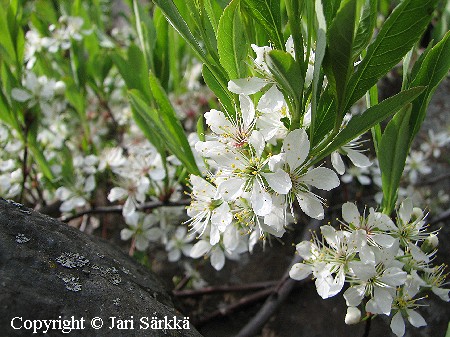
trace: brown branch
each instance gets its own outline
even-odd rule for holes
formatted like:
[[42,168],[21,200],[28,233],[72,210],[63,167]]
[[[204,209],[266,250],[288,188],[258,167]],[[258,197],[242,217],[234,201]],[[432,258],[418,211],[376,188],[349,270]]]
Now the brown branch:
[[[117,213],[121,213],[124,205],[114,205],[112,206],[100,206],[90,209],[79,212],[73,215],[60,217],[60,221],[67,222],[85,215],[100,214]],[[153,201],[145,203],[137,207],[138,211],[152,210],[156,208],[163,207],[168,207],[185,206],[190,204],[190,200],[182,200],[173,202],[167,201]]]
[[233,292],[253,290],[258,289],[271,287],[273,288],[279,281],[267,281],[265,282],[257,282],[248,284],[228,285],[210,286],[199,289],[187,290],[175,290],[172,292],[174,296],[180,297],[184,297],[199,296],[216,293],[225,292]]
[[[256,335],[278,308],[287,298],[291,291],[299,282],[290,278],[289,275],[289,271],[294,264],[302,261],[302,258],[296,254],[292,260],[290,265],[282,279],[280,281],[278,285],[267,299],[263,306],[258,312],[239,332],[235,337],[247,337]],[[304,230],[301,241],[305,241],[310,240],[312,231],[318,229],[322,222],[313,218]],[[306,279],[301,282],[305,282],[308,280]]]
[[272,288],[265,289],[247,296],[243,297],[236,302],[229,305],[223,308],[220,308],[209,314],[193,322],[193,326],[199,327],[205,324],[211,320],[220,317],[226,316],[235,311],[265,298],[271,294],[275,291],[275,287],[270,287]]

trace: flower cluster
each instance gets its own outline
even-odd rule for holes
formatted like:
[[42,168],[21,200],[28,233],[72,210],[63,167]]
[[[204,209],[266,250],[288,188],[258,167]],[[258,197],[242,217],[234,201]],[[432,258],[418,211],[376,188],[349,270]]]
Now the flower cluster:
[[[285,97],[278,87],[266,62],[267,54],[273,49],[269,46],[262,47],[251,45],[255,52],[254,67],[259,76],[233,80],[228,82],[228,89],[239,96],[239,106],[233,111],[224,112],[213,109],[205,113],[206,124],[212,132],[195,144],[195,150],[203,157],[207,169],[206,180],[197,176],[190,177],[192,203],[188,208],[188,214],[191,218],[188,222],[201,239],[192,249],[191,257],[197,258],[203,255],[209,255],[213,266],[217,269],[222,269],[226,257],[234,258],[242,252],[251,251],[259,238],[266,238],[269,234],[278,237],[282,236],[291,216],[295,219],[294,208],[296,203],[307,216],[318,219],[324,219],[324,201],[313,189],[330,191],[338,186],[340,181],[336,173],[328,168],[313,165],[314,157],[308,135],[310,116],[308,109],[301,115],[300,128],[291,128],[292,115]],[[341,175],[346,171],[341,155],[347,155],[358,167],[366,167],[370,165],[369,159],[359,151],[360,143],[354,141],[333,154],[332,161],[334,167]],[[313,67],[314,54],[312,50],[305,82],[306,88],[311,84]],[[286,50],[295,58],[292,37],[286,41]]]
[[410,199],[405,199],[398,210],[395,223],[385,214],[370,209],[368,215],[360,214],[355,204],[348,202],[342,206],[342,229],[338,230],[329,225],[321,226],[322,240],[315,234],[312,240],[299,243],[296,248],[299,255],[303,258],[303,262],[294,264],[289,272],[292,279],[301,280],[313,275],[318,294],[325,299],[336,295],[343,289],[346,282],[350,285],[343,293],[348,309],[345,319],[347,324],[354,324],[360,321],[362,310],[373,315],[381,314],[392,316],[391,329],[398,336],[403,336],[405,332],[404,317],[414,326],[418,327],[426,325],[425,319],[415,310],[421,305],[419,301],[423,299],[422,293],[430,290],[445,301],[449,301],[449,289],[444,289],[446,282],[445,265],[433,266],[432,261],[438,246],[437,231],[428,232],[423,211],[414,207]]

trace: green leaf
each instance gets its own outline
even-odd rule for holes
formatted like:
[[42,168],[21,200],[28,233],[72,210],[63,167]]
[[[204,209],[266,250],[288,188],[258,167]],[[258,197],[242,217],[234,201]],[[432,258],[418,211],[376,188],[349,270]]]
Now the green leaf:
[[284,94],[286,100],[292,107],[291,114],[292,112],[292,118],[291,129],[300,128],[300,111],[302,99],[302,90],[304,83],[301,73],[300,65],[295,61],[291,54],[287,52],[279,50],[271,50],[266,57],[266,62],[272,74],[276,80]]
[[378,0],[366,0],[363,9],[362,14],[357,30],[354,40],[352,55],[353,53],[353,60],[355,60],[367,46],[371,40],[374,30],[376,26],[377,14],[378,16],[377,7]]
[[301,25],[298,18],[300,18],[302,14],[303,1],[299,2],[298,0],[286,0],[285,2],[289,25],[293,39],[294,43],[294,49],[296,57],[297,62],[299,63],[302,70],[302,74],[305,74],[307,68],[304,62],[304,45],[303,38],[301,30]]
[[134,120],[145,136],[155,147],[164,159],[166,157],[164,142],[160,135],[160,133],[158,132],[160,125],[153,120],[157,118],[156,116],[150,117],[150,112],[153,112],[146,102],[144,96],[138,91],[133,88],[130,92],[130,100],[132,108],[132,115]]
[[148,100],[152,99],[151,98],[151,94],[149,89],[148,76],[148,69],[145,60],[143,52],[135,45],[133,44],[129,46],[127,54],[127,59],[124,59],[119,53],[115,53],[111,55],[112,58],[126,84],[128,89],[138,89],[145,94]]
[[284,41],[281,28],[280,0],[243,0],[250,10],[254,19],[260,23],[266,30],[270,38],[276,49],[284,50]]
[[335,118],[336,112],[336,106],[335,99],[328,89],[320,97],[319,103],[317,111],[316,120],[314,131],[315,131],[314,136],[309,138],[314,140],[311,143],[311,147],[313,148],[322,141],[325,136],[333,129],[334,125]]
[[143,129],[144,133],[150,142],[152,142],[161,152],[161,148],[165,145],[169,151],[175,155],[183,164],[185,166],[189,173],[199,175],[200,173],[193,157],[191,150],[189,149],[190,155],[186,152],[183,144],[180,144],[179,136],[177,133],[177,127],[167,123],[167,118],[161,110],[157,110],[151,107],[145,102],[144,98],[139,91],[134,89],[129,91],[130,101],[132,106],[135,110],[138,125]]
[[245,60],[246,62],[248,51],[248,44],[245,35],[245,27],[244,27],[240,17],[240,10],[239,8],[240,0],[233,0],[225,9],[220,19],[218,28],[217,39],[217,44],[220,61],[221,64],[228,74],[229,79],[245,78],[247,74]]
[[219,4],[214,0],[203,0],[203,5],[205,9],[209,19],[211,23],[211,25],[217,37],[217,32],[221,15],[223,11]]
[[398,63],[402,58],[414,45],[418,40],[422,34],[430,20],[437,1],[438,0],[404,0],[397,6],[382,27],[373,43],[369,45],[366,55],[349,81],[344,111],[347,111],[351,105],[364,95],[378,80]]
[[314,67],[313,74],[312,87],[311,110],[310,138],[311,143],[316,142],[313,138],[315,133],[316,123],[317,105],[318,93],[319,87],[318,86],[321,75],[321,68],[322,64],[325,54],[327,41],[326,36],[327,25],[322,6],[322,1],[315,1],[315,8],[317,23],[317,30],[316,47]]
[[427,107],[438,85],[448,74],[450,67],[450,32],[448,32],[441,41],[429,51],[421,63],[416,75],[412,80],[410,86],[427,86],[426,90],[411,103],[413,104],[410,123],[412,128],[410,143],[419,130],[422,123],[425,117]]
[[202,72],[204,80],[208,87],[212,90],[219,100],[222,105],[229,115],[235,115],[235,105],[233,99],[233,95],[229,92],[227,88],[224,88],[212,73],[206,65],[203,65]]
[[345,112],[343,109],[347,83],[353,69],[353,61],[352,54],[355,25],[356,4],[356,0],[346,0],[341,3],[341,6],[331,24],[328,28],[327,33],[328,46],[326,59],[329,64],[327,68],[331,68],[331,74],[327,71],[327,77],[334,79],[329,83],[333,83],[334,90],[336,94],[338,110],[335,126],[340,127]]
[[328,25],[330,25],[336,14],[341,4],[341,0],[324,0],[322,1],[323,5],[323,10],[324,16]]
[[382,204],[384,213],[390,215],[394,208],[397,197],[397,192],[402,174],[404,169],[406,158],[409,151],[409,137],[410,133],[409,126],[409,121],[412,105],[410,104],[397,113],[387,125],[379,144],[378,158],[381,172],[383,196]]
[[175,111],[170,102],[166,94],[162,88],[157,78],[150,71],[149,79],[151,90],[158,107],[158,122],[161,126],[162,130],[158,130],[167,134],[163,138],[167,143],[169,148],[172,152],[186,167],[190,173],[197,174],[199,173],[192,151],[182,126],[176,115]]
[[317,162],[341,147],[341,146],[345,145],[385,119],[396,112],[416,98],[420,93],[424,91],[425,87],[418,87],[403,91],[398,94],[387,99],[378,104],[371,107],[361,114],[353,117],[349,122],[339,133],[325,150],[314,162]]
[[177,8],[172,0],[153,0],[156,5],[160,7],[163,12],[170,23],[178,32],[189,44],[193,49],[202,61],[206,63],[206,55],[204,51],[200,46],[200,45],[193,35],[189,27],[186,22],[180,14]]

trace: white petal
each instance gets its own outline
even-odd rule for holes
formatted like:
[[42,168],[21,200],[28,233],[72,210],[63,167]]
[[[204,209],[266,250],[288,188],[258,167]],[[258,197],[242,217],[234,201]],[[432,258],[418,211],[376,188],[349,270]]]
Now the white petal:
[[222,269],[225,263],[225,257],[222,250],[218,248],[216,249],[215,249],[211,255],[210,260],[211,264],[217,271]]
[[299,205],[304,213],[313,218],[320,220],[324,218],[324,210],[320,201],[314,196],[308,193],[301,193],[301,192],[296,194],[296,195]]
[[365,264],[375,264],[375,255],[371,247],[366,244],[363,244],[360,248],[360,249],[359,253],[361,262],[362,262]]
[[280,110],[284,104],[285,103],[283,95],[274,84],[260,99],[257,106],[257,110],[264,113],[272,113],[272,112]]
[[273,173],[262,173],[262,174],[266,179],[270,187],[276,192],[280,194],[287,194],[290,190],[292,187],[292,183],[288,173],[282,170],[278,170],[277,172]]
[[228,82],[228,90],[234,93],[239,94],[243,94],[248,95],[253,94],[261,90],[264,86],[268,84],[267,80],[255,77],[239,79],[232,80]]
[[351,306],[353,307],[348,307],[347,312],[345,318],[345,322],[347,325],[356,324],[360,322],[361,314],[360,310],[358,308]]
[[367,167],[371,165],[369,158],[360,152],[356,150],[350,149],[345,149],[347,153],[347,155],[355,166],[362,168]]
[[339,244],[339,239],[336,231],[332,226],[328,225],[324,225],[320,227],[321,232],[323,236],[329,245],[335,248],[337,248]]
[[443,300],[448,302],[450,301],[449,294],[450,289],[445,289],[436,287],[432,287],[432,289],[431,289],[434,294],[438,296]]
[[246,181],[240,178],[230,178],[226,180],[225,180],[219,184],[217,191],[218,194],[222,196],[225,201],[230,201],[235,200],[241,196],[243,192],[243,188]]
[[262,187],[258,181],[254,181],[253,188],[251,196],[251,203],[254,211],[256,215],[263,216],[267,215],[271,212],[272,204],[272,200],[270,194]]
[[370,185],[371,181],[370,178],[364,175],[358,175],[357,178],[360,184],[363,185]]
[[389,247],[393,246],[397,239],[387,234],[374,234],[372,238],[377,244],[383,247],[389,248]]
[[257,157],[261,157],[262,154],[266,145],[262,133],[257,130],[254,130],[251,134],[249,138],[249,144],[251,144],[255,150],[257,155]]
[[396,286],[400,286],[404,284],[407,278],[407,273],[401,270],[400,268],[396,267],[390,267],[385,270],[380,280],[385,283],[389,285],[394,287]]
[[390,325],[390,327],[393,333],[399,337],[402,337],[405,333],[405,324],[402,316],[400,311],[396,313],[392,319]]
[[340,182],[338,177],[335,172],[327,168],[322,167],[318,167],[309,171],[300,178],[301,181],[307,184],[323,190],[329,191],[339,186]]
[[413,326],[418,328],[419,327],[426,326],[427,324],[423,317],[417,312],[411,309],[406,309],[406,311],[408,315],[408,320]]
[[232,222],[233,217],[230,211],[230,208],[227,202],[223,202],[220,206],[216,208],[212,211],[211,222],[213,224],[218,227],[218,228],[222,233],[228,225]]
[[149,244],[148,240],[145,237],[141,236],[136,236],[135,242],[135,246],[137,250],[141,251],[145,251],[148,248]]
[[383,314],[388,315],[390,314],[393,298],[389,291],[383,288],[375,287],[374,292],[374,299],[376,303],[377,306]]
[[343,297],[345,298],[347,307],[348,306],[358,306],[361,302],[364,296],[365,292],[365,286],[363,285],[357,285],[359,286],[350,287],[344,292]]
[[32,98],[32,96],[29,92],[22,89],[17,88],[13,88],[11,92],[11,95],[13,99],[20,102],[24,102],[27,101]]
[[408,246],[412,255],[415,260],[420,261],[427,263],[429,262],[429,257],[418,247],[410,242],[408,242]]
[[225,130],[229,130],[233,127],[229,120],[226,118],[224,113],[220,111],[213,109],[211,109],[211,110],[205,113],[204,115],[206,123],[210,128],[213,132],[219,135],[225,132],[223,131]]
[[248,130],[254,119],[255,115],[255,108],[253,102],[250,98],[249,96],[240,94],[242,95],[239,95],[240,107],[245,130]]
[[331,154],[331,162],[333,167],[336,171],[338,174],[343,175],[345,172],[345,165],[340,154],[336,151]]
[[296,129],[287,134],[283,143],[283,150],[286,154],[286,161],[289,165],[291,173],[295,169],[299,167],[305,160],[309,153],[310,147],[310,143],[306,131],[303,129]]
[[131,230],[127,228],[123,229],[122,229],[120,233],[121,239],[125,241],[130,239],[134,234],[134,231]]
[[210,231],[210,242],[209,242],[211,246],[213,246],[217,244],[220,240],[220,232],[217,226],[212,225]]
[[194,244],[194,245],[191,250],[190,255],[191,258],[198,258],[206,254],[207,253],[211,250],[211,245],[206,241],[202,240]]
[[412,201],[410,198],[406,198],[401,204],[399,210],[399,216],[400,218],[405,224],[409,222],[411,218],[411,216],[413,212],[413,206]]
[[297,263],[292,266],[292,267],[289,272],[290,277],[293,279],[298,280],[302,280],[311,275],[312,271],[312,266],[301,263]]
[[356,227],[360,227],[360,214],[356,205],[355,204],[350,202],[347,202],[343,204],[342,209],[342,216],[345,221],[349,224],[353,224]]
[[115,187],[113,188],[112,188],[108,196],[108,200],[111,202],[124,198],[126,195],[127,197],[127,191],[124,189],[119,187]]

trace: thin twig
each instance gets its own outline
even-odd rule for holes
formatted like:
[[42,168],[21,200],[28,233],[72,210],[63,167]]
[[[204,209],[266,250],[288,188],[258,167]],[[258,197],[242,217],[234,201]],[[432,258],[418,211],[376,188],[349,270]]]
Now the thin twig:
[[278,284],[279,281],[267,281],[265,282],[258,282],[246,284],[232,285],[227,285],[213,286],[205,287],[200,289],[178,290],[173,290],[173,295],[177,297],[186,297],[199,296],[216,293],[225,292],[232,292],[245,291],[259,289],[264,288],[273,287]]
[[[112,206],[100,206],[90,209],[82,211],[70,216],[64,216],[59,219],[64,222],[68,222],[84,215],[97,214],[117,213],[121,213],[124,205],[114,205]],[[182,200],[173,202],[154,201],[148,202],[138,206],[136,210],[142,211],[146,210],[150,210],[161,207],[168,207],[185,206],[190,204],[190,200]]]
[[[247,337],[256,335],[283,302],[284,302],[295,285],[299,283],[298,281],[294,280],[289,277],[289,271],[294,264],[302,261],[302,258],[296,254],[292,260],[290,265],[282,279],[280,281],[274,292],[269,296],[263,306],[258,312],[239,332],[235,337]],[[312,231],[318,229],[321,223],[321,221],[313,219],[306,227],[302,236],[302,241],[310,240]]]
[[227,306],[223,308],[218,309],[210,314],[203,317],[198,320],[193,322],[193,326],[199,327],[205,324],[211,320],[220,317],[226,316],[238,309],[240,309],[251,304],[261,300],[265,298],[271,294],[275,291],[275,287],[270,287],[272,288],[265,289],[247,296],[243,297],[236,302]]
[[187,274],[181,279],[181,280],[175,287],[172,293],[173,293],[176,297],[175,292],[180,291],[184,288],[191,278],[191,276]]
[[370,332],[372,319],[370,318],[372,317],[368,317],[365,324],[365,328],[364,332],[363,337],[368,337]]

